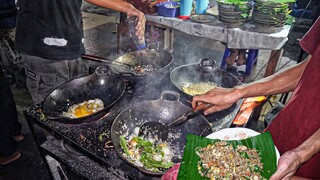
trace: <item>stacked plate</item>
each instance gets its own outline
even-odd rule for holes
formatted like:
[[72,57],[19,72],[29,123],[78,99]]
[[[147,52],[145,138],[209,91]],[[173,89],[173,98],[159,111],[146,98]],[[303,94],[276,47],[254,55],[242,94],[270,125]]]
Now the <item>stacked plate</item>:
[[247,20],[249,16],[250,12],[250,9],[248,1],[242,1],[234,2],[226,0],[219,0],[218,3],[218,14],[219,20],[225,23],[234,24],[241,24]]
[[274,26],[279,27],[284,25],[286,21],[287,17],[287,15],[290,12],[288,3],[278,2],[280,1],[274,0],[255,0],[254,9],[252,15],[252,20],[253,20],[255,24],[257,24],[265,26]]

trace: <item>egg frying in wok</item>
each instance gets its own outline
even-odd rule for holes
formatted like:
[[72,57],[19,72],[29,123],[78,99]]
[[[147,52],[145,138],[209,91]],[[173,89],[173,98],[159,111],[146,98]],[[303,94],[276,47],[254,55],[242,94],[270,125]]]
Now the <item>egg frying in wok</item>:
[[95,99],[91,100],[85,101],[81,103],[75,104],[69,107],[67,112],[63,112],[63,116],[65,117],[74,118],[79,118],[90,115],[103,109],[104,108],[104,104],[102,100],[98,99]]

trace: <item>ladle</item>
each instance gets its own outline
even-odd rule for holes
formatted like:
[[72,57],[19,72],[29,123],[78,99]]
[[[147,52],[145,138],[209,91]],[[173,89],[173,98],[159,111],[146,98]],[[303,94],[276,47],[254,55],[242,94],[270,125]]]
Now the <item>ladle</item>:
[[153,137],[157,137],[158,139],[165,140],[168,138],[168,133],[173,129],[171,128],[177,126],[180,124],[185,122],[190,119],[203,113],[204,111],[213,106],[210,104],[202,103],[202,104],[194,108],[189,110],[181,116],[177,118],[173,121],[167,125],[160,122],[150,121],[144,123],[140,126],[139,131],[139,136],[143,136],[146,137],[150,136]]

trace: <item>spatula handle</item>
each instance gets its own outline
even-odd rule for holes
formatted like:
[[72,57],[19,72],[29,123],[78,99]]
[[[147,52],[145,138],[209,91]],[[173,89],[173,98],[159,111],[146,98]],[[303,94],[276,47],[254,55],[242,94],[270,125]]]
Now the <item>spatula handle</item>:
[[189,111],[187,114],[187,115],[198,114],[198,113],[200,114],[207,109],[213,106],[211,104],[203,103],[201,105],[197,106]]
[[199,111],[200,110],[204,110],[210,107],[211,107],[211,105],[206,103],[202,103],[201,105],[197,106],[194,108],[193,107],[193,112]]
[[94,61],[108,63],[108,64],[112,63],[112,60],[107,59],[100,57],[92,55],[86,54],[82,54],[81,57],[83,59]]
[[178,118],[169,124],[168,126],[175,126],[180,124],[190,119],[191,118],[201,114],[202,112],[208,108],[213,107],[211,106],[213,105],[204,103],[188,111],[183,115]]

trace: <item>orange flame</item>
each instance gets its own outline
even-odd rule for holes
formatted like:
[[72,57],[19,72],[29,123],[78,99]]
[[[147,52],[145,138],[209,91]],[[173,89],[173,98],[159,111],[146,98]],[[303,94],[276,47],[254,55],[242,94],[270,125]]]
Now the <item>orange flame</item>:
[[233,124],[241,126],[242,125],[246,124],[249,119],[252,112],[255,107],[256,107],[262,102],[266,100],[266,96],[258,96],[256,97],[246,98],[240,108],[240,110],[236,117],[235,118],[233,122]]

